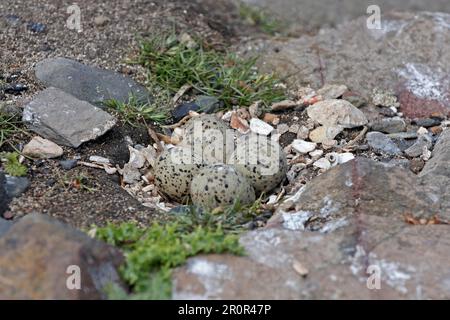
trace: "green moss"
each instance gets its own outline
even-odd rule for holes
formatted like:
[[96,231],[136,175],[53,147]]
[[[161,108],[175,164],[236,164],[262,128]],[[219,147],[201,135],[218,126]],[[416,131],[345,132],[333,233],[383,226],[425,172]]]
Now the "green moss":
[[28,173],[28,168],[24,165],[19,162],[19,153],[15,152],[10,152],[8,153],[2,153],[0,156],[5,159],[4,168],[5,172],[10,175],[19,177],[24,176]]
[[255,66],[256,58],[245,59],[239,58],[235,55],[206,49],[198,40],[195,45],[180,42],[174,34],[157,36],[140,43],[140,56],[136,62],[142,65],[148,69],[148,81],[168,91],[174,95],[183,85],[191,85],[197,93],[216,97],[223,101],[226,108],[230,108],[234,105],[247,106],[256,101],[261,100],[267,105],[285,98],[285,92],[276,85],[280,83],[273,74],[259,74]]
[[107,290],[110,298],[121,299],[169,299],[171,292],[171,277],[173,268],[180,266],[190,257],[203,253],[222,253],[243,254],[243,249],[239,246],[237,235],[227,235],[220,227],[208,228],[201,226],[193,227],[191,231],[187,231],[185,225],[175,222],[164,225],[154,224],[147,228],[139,228],[135,223],[124,223],[120,225],[114,225],[110,224],[103,228],[97,228],[96,233],[97,238],[119,247],[124,251],[126,262],[120,271],[123,278],[132,290],[132,294],[128,295],[119,288],[112,286]]

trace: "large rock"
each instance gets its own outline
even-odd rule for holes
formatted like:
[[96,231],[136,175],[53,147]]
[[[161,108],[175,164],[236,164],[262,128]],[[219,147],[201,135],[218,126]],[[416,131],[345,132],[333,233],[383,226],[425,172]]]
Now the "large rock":
[[349,218],[359,214],[363,214],[386,217],[390,217],[394,220],[403,221],[408,217],[420,220],[430,221],[436,216],[444,221],[450,219],[450,212],[439,211],[441,198],[418,183],[417,178],[412,172],[397,166],[392,166],[364,158],[357,158],[341,165],[337,166],[312,180],[295,196],[289,199],[279,208],[273,221],[276,221],[291,229],[302,229],[328,231],[347,223]]
[[311,85],[319,89],[324,83],[335,83],[344,84],[368,100],[375,88],[395,90],[399,98],[401,110],[406,116],[412,118],[427,117],[433,114],[449,115],[450,111],[450,77],[450,14],[425,12],[420,14],[404,13],[382,14],[382,29],[370,29],[366,26],[367,18],[363,17],[341,25],[336,29],[324,29],[316,36],[306,36],[286,41],[267,40],[252,47],[261,49],[263,56],[261,65],[267,70],[274,71],[282,76],[291,75],[287,78],[295,85]]
[[116,122],[115,118],[106,112],[85,101],[80,100],[56,88],[48,88],[38,94],[30,103],[25,106],[22,119],[28,126],[31,130],[48,139],[56,143],[72,147],[78,147],[83,143],[97,138],[102,135],[114,126]]
[[74,96],[79,99],[98,105],[106,100],[115,99],[124,102],[128,101],[130,95],[134,95],[140,100],[145,101],[149,99],[149,92],[142,86],[131,79],[112,71],[100,69],[96,67],[85,65],[73,60],[62,58],[48,58],[37,63],[35,70],[36,77],[47,87],[56,87]]
[[0,237],[7,232],[12,225],[12,222],[6,220],[0,217]]
[[[90,238],[85,234],[44,215],[36,214],[31,214],[26,216],[13,225],[0,239],[0,299],[96,299],[105,298],[104,290],[107,285],[112,283],[121,284],[117,270],[123,260],[121,253],[115,248]],[[81,283],[81,289],[69,290],[67,284],[68,278],[75,272],[69,270],[70,265],[80,267]]]
[[[448,244],[450,240],[450,225],[411,226],[391,219],[365,215],[361,214],[347,226],[332,233],[326,234],[303,231],[293,231],[276,228],[264,229],[250,232],[242,236],[240,241],[246,251],[246,256],[240,257],[225,255],[214,255],[191,258],[185,266],[179,269],[174,275],[173,298],[178,299],[450,299],[450,254],[448,250]],[[380,275],[380,286],[376,290],[376,281],[368,278],[374,271]]]
[[378,0],[376,3],[370,0],[342,0],[338,1],[332,0],[322,0],[318,1],[314,0],[279,0],[275,1],[271,0],[243,0],[243,2],[252,5],[256,5],[265,8],[273,15],[278,18],[289,27],[289,31],[298,33],[315,31],[320,28],[327,27],[332,27],[366,14],[368,6],[375,4],[381,8],[381,13],[384,14],[392,10],[413,12],[411,11],[431,11],[450,12],[450,3],[446,0],[431,0],[427,1],[417,0]]
[[449,187],[450,181],[450,130],[448,129],[443,132],[435,145],[431,159],[426,164],[419,176],[422,182],[432,190],[436,194],[440,196],[440,210],[447,213],[450,218],[450,191]]
[[1,171],[0,173],[0,217],[7,209],[8,204],[9,202],[9,198],[6,191],[4,186],[5,186],[6,181],[5,176]]

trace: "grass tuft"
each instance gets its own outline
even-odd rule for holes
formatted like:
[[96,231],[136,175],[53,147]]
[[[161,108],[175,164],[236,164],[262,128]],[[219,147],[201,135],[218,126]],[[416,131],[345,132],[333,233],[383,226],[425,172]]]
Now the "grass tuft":
[[173,95],[184,85],[191,85],[197,93],[216,97],[223,101],[226,109],[230,109],[233,105],[248,106],[254,102],[260,100],[267,105],[285,98],[285,92],[276,85],[280,83],[273,74],[259,74],[255,66],[257,58],[244,59],[231,54],[205,49],[199,40],[196,45],[181,43],[173,34],[156,36],[148,40],[142,41],[140,45],[140,54],[137,62],[148,69],[148,81],[168,90]]
[[177,220],[186,231],[191,231],[195,226],[200,226],[207,228],[219,227],[226,232],[232,234],[238,234],[247,228],[247,224],[260,217],[262,213],[261,204],[261,198],[260,198],[250,205],[241,205],[239,201],[236,201],[233,205],[222,208],[220,207],[210,211],[194,206],[188,206],[185,213],[175,216]]
[[104,102],[105,107],[114,112],[127,123],[135,127],[139,125],[139,123],[152,122],[160,124],[164,124],[170,117],[170,113],[168,108],[169,102],[169,98],[160,96],[159,97],[155,97],[153,101],[141,102],[134,96],[130,96],[128,102],[125,103],[114,99],[108,100]]
[[0,148],[2,147],[5,142],[6,142],[12,137],[18,133],[22,131],[19,126],[20,126],[21,122],[16,115],[7,114],[0,111]]
[[96,237],[112,245],[118,246],[124,251],[126,262],[120,271],[123,279],[132,289],[132,294],[128,295],[124,290],[114,285],[107,288],[108,296],[112,299],[170,299],[172,286],[171,282],[172,270],[186,262],[188,258],[201,253],[222,253],[243,254],[243,250],[240,246],[236,235],[228,235],[219,227],[214,228],[197,226],[188,232],[183,224],[172,222],[164,225],[154,224],[147,228],[140,228],[134,223],[123,223],[119,225],[109,224],[105,227],[96,229]]
[[139,227],[136,223],[109,224],[105,227],[100,228],[94,227],[88,233],[105,242],[122,249],[125,255],[125,263],[120,270],[122,278],[131,289],[131,295],[116,285],[110,285],[106,289],[109,299],[170,299],[172,287],[171,281],[172,270],[185,263],[188,258],[203,253],[229,253],[239,255],[244,254],[243,248],[239,245],[239,234],[246,229],[246,224],[261,216],[261,197],[251,205],[243,206],[238,202],[226,208],[208,211],[192,206],[178,214],[174,214],[163,224],[155,223],[151,226],[146,228]]

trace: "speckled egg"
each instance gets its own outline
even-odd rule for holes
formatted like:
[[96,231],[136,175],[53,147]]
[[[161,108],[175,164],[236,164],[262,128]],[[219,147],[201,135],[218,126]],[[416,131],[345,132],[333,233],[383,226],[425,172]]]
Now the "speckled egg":
[[184,135],[182,145],[191,146],[194,153],[202,154],[204,162],[208,164],[225,163],[230,157],[234,150],[234,140],[233,131],[228,127],[226,123],[219,119],[214,115],[204,114],[190,119],[184,126]]
[[173,199],[179,201],[183,201],[189,196],[190,184],[194,175],[204,166],[200,158],[191,152],[190,148],[182,147],[177,146],[161,153],[155,162],[154,168],[155,184],[159,189],[159,190]]
[[249,181],[254,188],[256,192],[267,192],[279,185],[286,175],[287,167],[286,155],[279,144],[267,137],[254,134],[249,134],[239,138],[236,144],[236,149],[234,153],[231,157],[228,163],[234,165]]
[[255,202],[255,193],[253,188],[245,177],[233,167],[228,165],[219,164],[206,167],[200,170],[197,175],[193,178],[190,189],[192,201],[195,205],[207,208],[214,208],[222,206],[232,205],[238,198],[241,204],[249,204]]

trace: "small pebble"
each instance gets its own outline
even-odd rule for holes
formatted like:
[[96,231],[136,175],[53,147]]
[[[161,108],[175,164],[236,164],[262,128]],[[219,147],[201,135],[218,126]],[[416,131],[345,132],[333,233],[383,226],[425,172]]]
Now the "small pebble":
[[30,185],[30,182],[28,178],[24,177],[17,177],[13,176],[5,175],[6,180],[4,186],[6,192],[9,197],[12,198],[17,197],[26,191]]
[[394,139],[413,139],[417,138],[418,134],[416,133],[418,132],[412,131],[408,132],[401,132],[389,134],[387,134],[388,137]]
[[325,158],[321,158],[313,163],[313,166],[320,169],[324,169],[326,170],[330,168],[331,168],[331,164],[329,160]]
[[89,159],[89,161],[101,164],[110,164],[110,160],[104,157],[98,156],[90,156]]
[[316,160],[320,158],[323,154],[323,150],[318,149],[316,150],[315,150],[309,153],[309,154],[313,160]]
[[309,136],[309,131],[310,131],[306,126],[302,125],[299,129],[297,133],[297,138],[300,139],[304,140],[308,138]]
[[292,124],[289,128],[289,132],[296,134],[297,134],[300,128],[301,127],[297,124]]
[[345,163],[349,161],[354,159],[355,157],[352,153],[346,152],[348,153],[343,153],[339,154],[339,162],[340,164]]
[[31,22],[27,24],[27,29],[33,32],[38,33],[42,33],[46,31],[46,25],[41,23]]
[[260,107],[261,103],[261,101],[258,101],[254,103],[248,108],[248,110],[252,118],[258,118],[262,115],[262,111]]
[[28,90],[28,88],[26,85],[22,84],[9,84],[11,85],[7,85],[3,90],[6,94],[10,94],[17,95],[23,92],[24,91]]
[[420,136],[421,135],[427,134],[428,132],[428,130],[426,128],[422,127],[421,127],[417,130],[417,134]]
[[335,147],[337,144],[337,140],[333,140],[335,139],[331,140],[326,140],[322,142],[322,148],[325,150],[331,149]]
[[432,138],[428,135],[423,135],[419,136],[417,140],[412,146],[405,150],[405,152],[408,156],[412,158],[417,157],[421,155],[423,155],[424,149],[428,149],[432,147]]
[[198,104],[191,102],[187,103],[183,103],[175,107],[172,111],[172,117],[174,122],[176,123],[180,121],[182,119],[189,114],[190,111],[198,111],[200,110],[200,106]]
[[312,142],[308,142],[304,140],[299,139],[295,139],[292,143],[292,148],[296,151],[302,154],[306,154],[315,150],[317,146],[317,144]]
[[264,122],[268,123],[272,123],[273,120],[278,117],[277,115],[269,113],[265,113],[263,119]]
[[427,118],[423,119],[416,119],[412,122],[416,125],[422,127],[427,127],[425,128],[437,126],[441,124],[441,119],[437,118]]
[[63,149],[52,141],[36,136],[28,143],[24,147],[22,153],[26,156],[33,158],[48,159],[60,157],[63,153]]
[[416,159],[412,159],[409,163],[410,170],[415,173],[417,174],[422,171],[423,168],[425,164],[425,162],[423,159],[417,158]]
[[276,118],[272,121],[272,124],[276,126],[280,123],[280,118],[278,117]]
[[109,18],[103,15],[99,15],[101,16],[96,16],[94,19],[94,21],[95,25],[99,26],[103,26],[107,24],[110,21]]
[[227,111],[221,118],[223,121],[230,122],[232,116],[234,112],[235,111]]
[[367,141],[367,142],[371,148],[378,152],[384,153],[390,155],[400,155],[401,151],[395,143],[386,135],[380,132],[377,132],[373,131],[375,132],[370,132],[366,135]]
[[424,149],[421,157],[424,161],[428,161],[431,158],[432,154],[430,150],[429,151],[427,147],[424,147]]
[[303,170],[306,166],[306,164],[302,163],[295,163],[297,164],[293,164],[290,169],[286,174],[287,180],[288,178],[289,183],[293,183],[297,177],[299,172]]
[[441,133],[442,133],[443,129],[443,128],[439,126],[435,126],[430,128],[429,129],[433,135],[437,135]]
[[289,131],[290,133],[290,129],[288,125],[284,123],[282,124],[280,124],[277,126],[277,130],[280,135],[282,135],[287,132]]
[[252,118],[250,121],[250,130],[255,133],[258,134],[266,136],[270,134],[274,129],[272,126],[265,122],[261,120],[256,118]]
[[377,131],[385,133],[391,133],[404,132],[406,129],[406,124],[404,120],[403,119],[395,118],[385,118],[387,119],[382,119],[374,122],[370,124],[372,131]]

